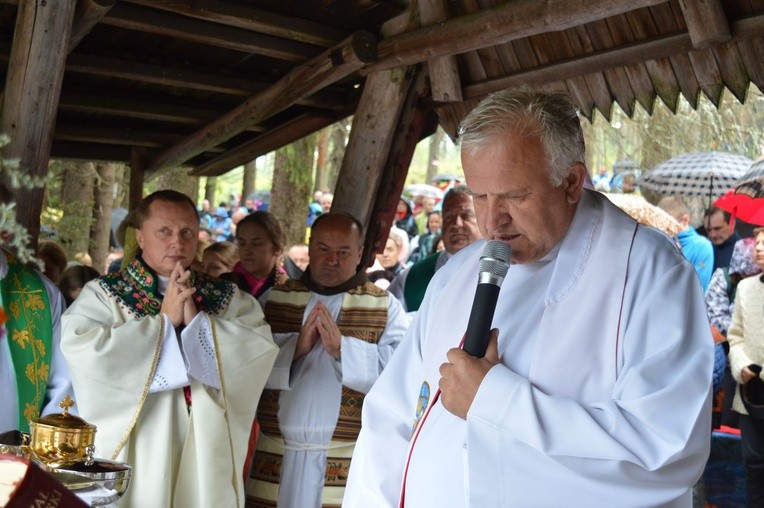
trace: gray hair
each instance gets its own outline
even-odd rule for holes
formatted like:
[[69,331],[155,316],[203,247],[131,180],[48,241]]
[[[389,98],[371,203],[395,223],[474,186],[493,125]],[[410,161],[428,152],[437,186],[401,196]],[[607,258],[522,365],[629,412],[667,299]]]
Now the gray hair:
[[462,150],[471,155],[500,136],[509,132],[525,135],[538,136],[544,148],[548,165],[550,180],[554,186],[560,186],[569,173],[573,164],[578,162],[585,163],[585,143],[577,112],[568,95],[562,93],[545,91],[527,86],[522,86],[493,93],[486,98],[464,118],[459,127],[459,137],[461,141]]

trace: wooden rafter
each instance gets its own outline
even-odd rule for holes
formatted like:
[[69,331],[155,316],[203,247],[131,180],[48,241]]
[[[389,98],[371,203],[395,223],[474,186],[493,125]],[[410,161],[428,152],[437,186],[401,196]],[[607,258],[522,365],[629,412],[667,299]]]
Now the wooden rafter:
[[[693,52],[693,47],[690,35],[685,33],[657,38],[645,43],[638,43],[572,59],[564,62],[552,64],[507,75],[503,77],[474,84],[464,88],[464,98],[469,99],[478,99],[494,91],[525,83],[539,83],[560,81],[581,75],[667,57],[677,53]],[[738,21],[732,24],[733,40],[742,40],[755,34],[764,32],[764,14]]]
[[[462,102],[462,91],[460,77],[455,55],[447,55],[434,58],[427,62],[430,84],[430,92],[434,101],[441,102]],[[420,19],[423,26],[427,26],[437,23],[445,22],[449,17],[448,8],[445,0],[431,0],[418,3]]]
[[186,41],[215,46],[244,52],[250,54],[256,54],[293,62],[302,62],[319,53],[323,49],[317,46],[257,33],[242,29],[194,19],[158,11],[152,11],[119,2],[102,20],[102,24],[158,35],[173,37]]
[[329,47],[346,38],[349,34],[325,25],[294,17],[288,17],[271,12],[245,5],[235,5],[214,0],[207,0],[203,2],[192,2],[177,0],[125,0],[130,3],[172,12],[186,16],[286,39],[324,47]]
[[728,41],[731,37],[730,27],[723,9],[720,0],[678,0],[693,44],[696,49],[706,48],[714,44]]
[[352,113],[349,108],[347,115],[325,116],[319,116],[308,114],[302,114],[289,121],[254,138],[205,163],[198,165],[191,175],[196,176],[217,176],[269,152],[291,143],[331,124]]
[[78,0],[75,11],[69,44],[69,54],[79,43],[108,12],[116,4],[116,0]]
[[166,168],[181,165],[193,157],[231,138],[248,127],[268,118],[294,104],[299,100],[330,84],[351,74],[376,57],[376,39],[372,35],[365,32],[358,32],[341,43],[295,69],[260,93],[253,96],[236,108],[179,143],[168,148],[151,162],[147,170],[147,178],[152,178]]
[[[588,0],[560,0],[553,2],[540,2],[536,0],[516,0],[438,24],[402,33],[379,42],[379,61],[365,68],[366,72],[414,64],[437,57],[457,54],[506,43],[518,39],[547,32],[564,30],[585,23],[641,8],[663,3],[667,0],[599,0],[595,2]],[[528,20],[537,20],[533,24]]]

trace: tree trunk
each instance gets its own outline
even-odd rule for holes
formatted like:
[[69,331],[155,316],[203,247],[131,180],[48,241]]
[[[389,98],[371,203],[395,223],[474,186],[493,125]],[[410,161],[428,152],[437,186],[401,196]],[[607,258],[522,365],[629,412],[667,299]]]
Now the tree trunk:
[[316,143],[316,135],[310,135],[278,150],[275,158],[273,184],[270,210],[279,220],[285,233],[287,245],[304,242],[305,238],[307,209],[312,190],[314,155]]
[[430,137],[429,148],[429,154],[426,181],[425,183],[430,183],[439,172],[439,162],[441,154],[441,150],[444,137],[444,132],[441,128],[437,128],[434,134]]
[[256,178],[257,170],[256,159],[244,164],[242,192],[241,205],[244,205],[245,200],[256,190]]
[[319,133],[317,147],[316,173],[313,191],[321,190],[328,187],[328,177],[330,138],[332,131],[332,126],[322,129]]
[[328,172],[327,187],[331,192],[336,188],[336,184],[346,149],[349,129],[352,122],[352,117],[350,117],[334,124],[331,136],[331,154]]
[[113,202],[113,187],[116,168],[114,163],[97,163],[96,168],[98,178],[94,193],[94,204],[93,215],[94,221],[91,228],[90,254],[95,268],[100,271],[104,271],[104,264],[109,251],[109,242],[111,227],[111,218]]
[[129,186],[124,184],[129,177],[129,172],[127,167],[124,163],[115,164],[115,173],[113,191],[114,195],[113,208],[128,208],[127,199],[127,190]]
[[90,230],[93,224],[94,186],[96,179],[96,171],[92,162],[83,163],[67,162],[64,167],[61,206],[63,214],[58,226],[60,241],[67,254],[68,259],[74,259],[74,255],[79,252],[89,252]]
[[152,188],[151,192],[163,189],[172,189],[185,194],[196,202],[198,191],[197,177],[189,177],[187,168],[178,167],[164,173],[159,176],[156,181],[156,187]]
[[217,206],[216,199],[216,177],[212,176],[206,178],[205,191],[205,199],[209,201],[211,210],[213,213]]

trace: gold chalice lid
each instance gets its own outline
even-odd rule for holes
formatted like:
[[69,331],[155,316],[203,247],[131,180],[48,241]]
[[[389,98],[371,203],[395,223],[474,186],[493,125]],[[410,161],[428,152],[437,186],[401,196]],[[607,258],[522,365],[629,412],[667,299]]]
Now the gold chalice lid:
[[95,429],[94,425],[90,424],[83,419],[75,415],[70,414],[69,409],[75,404],[70,396],[66,395],[64,399],[59,405],[64,412],[47,415],[34,420],[35,423],[59,428],[70,429]]

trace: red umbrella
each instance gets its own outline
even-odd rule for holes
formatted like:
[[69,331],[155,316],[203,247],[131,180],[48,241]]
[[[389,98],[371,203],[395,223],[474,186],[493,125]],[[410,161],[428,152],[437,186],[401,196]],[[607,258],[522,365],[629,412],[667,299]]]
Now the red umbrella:
[[738,182],[736,187],[715,201],[714,205],[729,212],[735,217],[754,225],[764,226],[764,160],[754,163],[748,171]]

